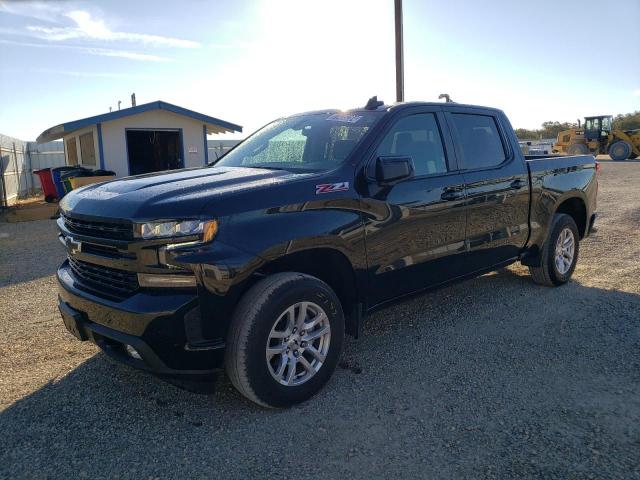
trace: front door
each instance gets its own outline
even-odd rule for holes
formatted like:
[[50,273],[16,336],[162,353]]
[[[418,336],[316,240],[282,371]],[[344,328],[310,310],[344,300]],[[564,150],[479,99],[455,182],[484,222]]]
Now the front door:
[[458,172],[442,113],[435,109],[406,114],[394,122],[383,136],[374,156],[411,156],[415,166],[415,177],[393,185],[380,186],[371,178],[368,183],[369,193],[362,198],[365,221],[365,233],[370,283],[368,303],[372,306],[401,295],[410,293],[445,281],[458,275],[462,268],[461,255],[465,250],[465,195],[463,177]]

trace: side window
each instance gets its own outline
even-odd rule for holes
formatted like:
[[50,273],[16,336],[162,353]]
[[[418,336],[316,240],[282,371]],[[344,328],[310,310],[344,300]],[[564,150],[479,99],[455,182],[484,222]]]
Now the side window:
[[402,155],[411,156],[414,162],[416,176],[447,173],[447,166],[442,141],[434,113],[413,115],[399,119],[386,135],[378,148],[377,156],[383,156]]
[[452,117],[459,139],[463,157],[462,161],[465,169],[471,169],[492,167],[500,165],[506,158],[506,154],[495,120],[492,116],[471,114],[457,114],[453,113]]

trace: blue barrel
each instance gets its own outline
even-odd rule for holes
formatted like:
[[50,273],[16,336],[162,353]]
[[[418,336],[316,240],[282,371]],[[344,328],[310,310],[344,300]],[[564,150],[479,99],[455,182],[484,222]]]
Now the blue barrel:
[[66,192],[61,176],[61,174],[66,173],[73,171],[80,171],[85,170],[81,167],[75,166],[63,166],[61,167],[56,167],[51,169],[51,173],[52,177],[56,190],[59,199],[63,198]]

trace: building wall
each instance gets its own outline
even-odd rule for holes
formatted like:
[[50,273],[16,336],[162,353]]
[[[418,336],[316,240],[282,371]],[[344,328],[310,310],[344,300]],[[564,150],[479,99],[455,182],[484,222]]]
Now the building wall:
[[[183,154],[185,167],[196,167],[205,165],[205,152],[203,124],[199,121],[163,110],[154,110],[106,122],[101,124],[104,159],[104,168],[115,172],[118,177],[129,176],[129,169],[127,153],[125,129],[182,129]],[[95,144],[98,149],[97,138]]]

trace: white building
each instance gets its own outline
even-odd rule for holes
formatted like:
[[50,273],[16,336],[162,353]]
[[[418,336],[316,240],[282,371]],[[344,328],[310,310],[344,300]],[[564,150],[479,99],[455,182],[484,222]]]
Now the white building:
[[136,106],[58,125],[44,131],[37,139],[38,144],[62,138],[65,148],[66,165],[79,165],[92,169],[111,170],[119,177],[178,168],[203,166],[209,161],[207,134],[216,134],[228,132],[242,132],[242,127],[231,123],[161,101]]

